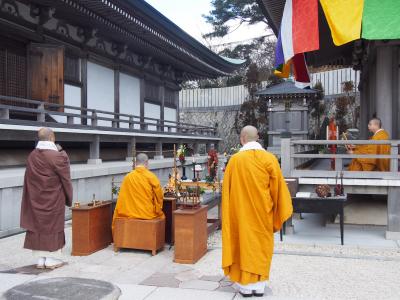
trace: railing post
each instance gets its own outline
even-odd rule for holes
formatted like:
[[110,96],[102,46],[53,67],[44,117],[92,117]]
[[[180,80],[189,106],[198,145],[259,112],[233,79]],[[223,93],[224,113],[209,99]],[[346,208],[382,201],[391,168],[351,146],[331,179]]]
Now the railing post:
[[284,137],[282,134],[281,139],[281,165],[282,173],[284,177],[290,177],[291,175],[291,171],[293,166],[292,163],[293,158],[291,156],[294,145],[291,145],[291,138],[289,137]]
[[118,121],[114,121],[116,120],[112,121],[112,128],[118,128]]
[[67,116],[67,124],[69,125],[73,125],[74,123],[74,117],[72,116]]
[[161,139],[156,142],[156,154],[154,158],[155,160],[159,160],[164,158],[163,153],[163,144],[161,140]]
[[129,119],[129,128],[130,130],[134,129],[134,120],[133,116],[130,116]]
[[335,158],[335,171],[342,171],[343,167],[343,162],[342,158]]
[[127,154],[126,161],[132,162],[134,161],[134,157],[136,150],[136,138],[134,137],[132,137],[128,143],[127,146]]
[[97,127],[98,125],[97,114],[95,110],[92,111],[91,120],[91,124],[93,127]]
[[88,164],[101,164],[102,162],[102,160],[100,158],[100,137],[99,135],[95,135],[92,142],[90,144],[90,156],[88,162]]
[[7,108],[3,108],[1,109],[0,110],[0,119],[10,119],[9,114],[9,109]]
[[[390,171],[394,173],[400,172],[399,171],[398,167],[399,167],[398,163],[398,159],[397,157],[395,158],[391,158],[390,162]],[[398,148],[398,144],[393,144],[395,143],[391,144],[391,155],[395,155],[398,156],[399,154]]]
[[43,103],[41,103],[38,107],[39,113],[38,111],[37,120],[39,122],[45,122],[45,115],[44,108],[45,108]]

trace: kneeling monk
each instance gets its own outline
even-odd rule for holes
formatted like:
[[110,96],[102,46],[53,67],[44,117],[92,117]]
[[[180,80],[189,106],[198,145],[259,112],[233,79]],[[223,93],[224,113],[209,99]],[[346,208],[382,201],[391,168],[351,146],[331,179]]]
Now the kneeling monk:
[[[349,171],[389,171],[390,167],[390,159],[360,158],[354,158],[349,166]],[[354,147],[349,147],[347,153],[352,154],[367,154],[371,155],[375,154],[382,155],[386,155],[390,154],[390,145],[361,145]],[[389,140],[389,134],[385,130],[381,128],[381,120],[377,118],[374,118],[369,121],[368,129],[373,135],[371,140]]]
[[293,211],[291,197],[286,183],[282,175],[278,161],[274,155],[264,150],[258,142],[258,133],[256,128],[252,126],[245,126],[241,132],[240,139],[243,146],[239,152],[231,157],[227,166],[224,176],[222,194],[222,266],[225,274],[239,287],[239,291],[244,297],[257,296],[262,296],[268,279],[273,252],[274,242],[274,237],[273,233],[279,230],[284,222],[291,216]]
[[136,161],[136,168],[125,177],[122,183],[113,217],[113,230],[116,217],[117,218],[152,219],[159,218],[165,218],[162,210],[163,202],[163,192],[159,181],[155,174],[148,170],[148,156],[145,154],[138,154]]

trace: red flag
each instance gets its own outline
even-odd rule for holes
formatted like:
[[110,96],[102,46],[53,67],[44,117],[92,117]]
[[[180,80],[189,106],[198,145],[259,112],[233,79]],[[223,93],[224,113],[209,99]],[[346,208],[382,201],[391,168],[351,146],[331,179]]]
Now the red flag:
[[297,54],[292,58],[293,70],[295,78],[295,85],[300,88],[310,87],[310,78],[305,60],[304,53],[299,53],[301,54]]
[[319,49],[319,39],[318,16],[318,0],[292,0],[292,28],[293,50],[294,54],[307,52],[317,50]]

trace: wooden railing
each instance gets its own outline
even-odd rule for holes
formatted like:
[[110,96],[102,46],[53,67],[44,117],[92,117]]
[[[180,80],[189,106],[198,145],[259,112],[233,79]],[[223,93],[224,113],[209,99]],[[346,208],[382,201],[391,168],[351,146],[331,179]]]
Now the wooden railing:
[[[291,177],[319,177],[332,178],[336,177],[338,173],[343,171],[344,177],[350,178],[383,179],[400,179],[399,166],[399,158],[400,160],[399,150],[400,140],[381,140],[379,141],[371,140],[292,140],[289,138],[281,138],[281,165],[284,176]],[[336,145],[340,146],[353,145],[390,145],[390,154],[385,155],[371,154],[342,154],[320,153],[316,150],[319,148],[326,148],[330,145]],[[356,158],[390,159],[390,170],[386,172],[378,171],[369,171],[355,172],[344,169],[343,162],[344,159],[353,159]],[[335,170],[328,169],[324,170],[320,169],[302,169],[299,167],[308,161],[314,161],[319,159],[334,159]],[[315,151],[311,151],[313,147]]]
[[[35,116],[35,121],[42,123],[51,123],[51,127],[57,124],[66,124],[72,127],[91,127],[106,128],[117,131],[127,130],[132,131],[144,131],[167,132],[171,133],[175,132],[193,135],[212,136],[216,136],[216,128],[212,127],[158,119],[127,114],[66,105],[62,105],[34,100],[14,97],[0,96],[0,123],[4,120],[9,120],[26,122],[26,118],[21,117],[18,115],[27,114]],[[53,120],[62,117],[63,121]],[[75,123],[75,119],[78,119],[78,123]]]

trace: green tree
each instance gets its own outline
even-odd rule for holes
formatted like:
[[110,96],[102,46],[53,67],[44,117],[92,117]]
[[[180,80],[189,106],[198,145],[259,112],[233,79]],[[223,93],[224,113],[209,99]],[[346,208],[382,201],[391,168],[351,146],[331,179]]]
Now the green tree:
[[209,15],[204,15],[205,21],[213,26],[213,31],[204,35],[205,38],[224,37],[234,30],[227,23],[231,21],[235,21],[239,23],[236,28],[241,25],[244,24],[252,25],[261,22],[268,24],[266,19],[258,5],[257,1],[245,0],[212,0],[211,2],[213,9],[209,13]]
[[[213,8],[208,15],[204,15],[206,22],[212,25],[212,31],[202,36],[206,39],[211,39],[219,37],[224,37],[238,28],[243,24],[251,25],[259,23],[265,23],[267,32],[267,21],[259,7],[257,1],[245,0],[212,0],[211,3]],[[247,61],[245,65],[233,75],[234,80],[229,80],[225,82],[226,86],[235,85],[241,80],[243,84],[245,79],[247,70],[253,62],[258,66],[261,81],[272,81],[275,79],[273,73],[273,67],[276,40],[268,38],[273,34],[267,34],[249,41],[245,41],[235,46],[229,45],[225,45],[223,49],[218,52],[218,54],[226,57],[243,59]]]
[[321,118],[323,115],[325,111],[326,107],[324,103],[323,104],[324,92],[321,82],[317,82],[313,87],[313,89],[320,91],[319,92],[316,97],[312,100],[310,104],[311,116],[312,118],[316,119],[316,123],[315,136],[316,140],[321,138]]

